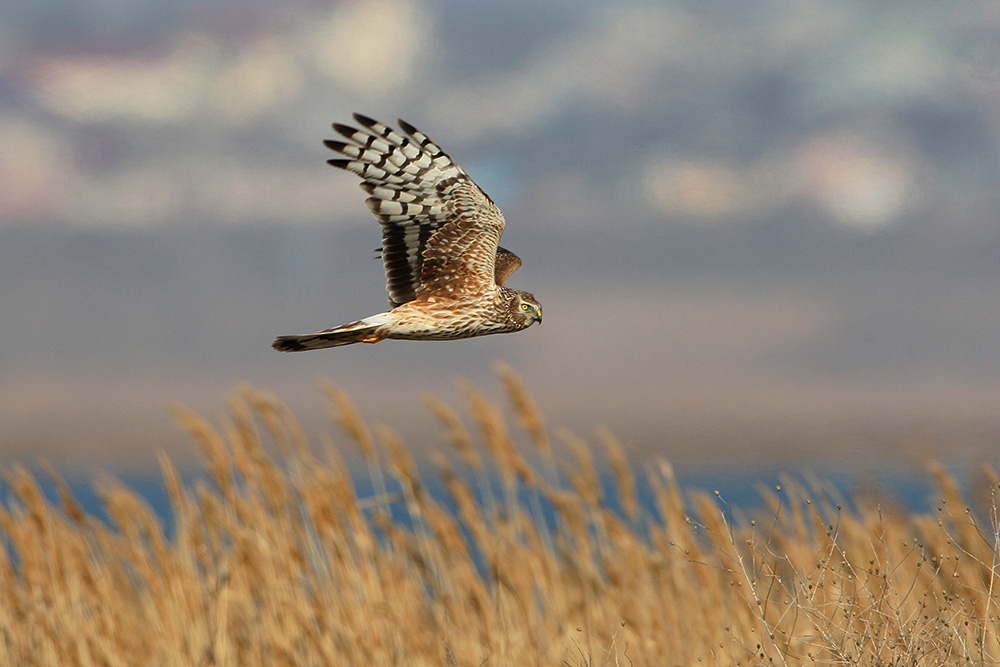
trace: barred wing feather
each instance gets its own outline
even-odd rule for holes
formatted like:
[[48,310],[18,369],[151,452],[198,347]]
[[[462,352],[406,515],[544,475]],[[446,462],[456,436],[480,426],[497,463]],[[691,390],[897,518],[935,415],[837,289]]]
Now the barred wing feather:
[[412,300],[436,295],[457,297],[465,293],[484,293],[501,282],[495,262],[504,222],[501,212],[492,201],[452,159],[422,132],[400,119],[399,124],[407,136],[359,113],[353,117],[365,130],[335,123],[334,129],[351,143],[329,140],[324,144],[347,158],[329,160],[330,164],[354,173],[362,178],[361,187],[370,194],[365,203],[383,227],[382,252],[390,304],[394,307]]

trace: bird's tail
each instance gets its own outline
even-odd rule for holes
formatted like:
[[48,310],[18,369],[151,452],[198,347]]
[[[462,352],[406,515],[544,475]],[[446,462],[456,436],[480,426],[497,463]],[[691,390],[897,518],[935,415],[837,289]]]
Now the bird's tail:
[[312,334],[279,336],[272,345],[274,349],[285,352],[291,352],[320,349],[348,345],[360,342],[374,343],[382,340],[383,336],[378,335],[378,329],[387,322],[387,313],[382,313],[361,320]]

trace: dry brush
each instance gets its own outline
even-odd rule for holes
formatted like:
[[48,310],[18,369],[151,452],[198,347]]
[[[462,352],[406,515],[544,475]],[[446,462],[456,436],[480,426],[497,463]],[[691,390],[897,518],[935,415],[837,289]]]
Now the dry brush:
[[410,451],[388,427],[369,428],[345,393],[326,387],[340,427],[366,464],[372,492],[361,494],[331,437],[311,443],[284,406],[266,395],[241,389],[224,424],[215,427],[188,411],[178,415],[201,449],[207,478],[194,486],[185,484],[167,456],[159,457],[172,515],[170,532],[137,494],[110,480],[99,485],[109,523],[84,512],[57,471],[47,468],[59,497],[51,501],[36,478],[21,466],[4,471],[10,490],[0,512],[0,665],[704,665],[811,664],[889,665],[996,664],[1000,659],[996,476],[986,468],[989,490],[980,509],[971,508],[947,473],[935,468],[937,513],[925,516],[871,500],[846,506],[824,485],[788,483],[764,493],[768,510],[738,521],[710,494],[683,498],[669,465],[662,462],[638,475],[612,434],[598,431],[594,446],[563,431],[555,439],[514,373],[500,369],[509,405],[505,410],[469,386],[464,414],[430,398],[427,405],[444,426],[445,442],[433,453],[434,477],[422,474]]

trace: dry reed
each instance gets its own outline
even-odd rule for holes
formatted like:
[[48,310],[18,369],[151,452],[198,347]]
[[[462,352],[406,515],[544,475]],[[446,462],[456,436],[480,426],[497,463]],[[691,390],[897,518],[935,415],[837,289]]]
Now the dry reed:
[[[511,370],[500,368],[514,419],[471,387],[466,389],[474,429],[467,428],[460,413],[430,398],[431,410],[442,420],[457,458],[433,452],[442,493],[431,492],[408,448],[385,426],[370,430],[346,394],[327,386],[339,423],[368,466],[375,496],[360,499],[339,452],[328,438],[311,446],[291,415],[273,398],[242,388],[231,404],[229,421],[218,428],[182,409],[177,417],[201,448],[208,480],[189,488],[165,455],[159,459],[173,517],[171,536],[139,496],[110,479],[98,486],[111,525],[86,514],[52,466],[44,466],[59,499],[49,501],[35,477],[21,466],[3,471],[10,491],[0,513],[0,665],[704,665],[811,664],[890,665],[996,664],[1000,659],[1000,620],[996,475],[984,469],[986,504],[973,511],[943,468],[933,469],[939,504],[934,515],[913,514],[870,500],[846,510],[822,484],[787,483],[764,494],[768,510],[753,519],[734,522],[715,497],[695,494],[686,504],[667,463],[643,474],[642,487],[652,489],[652,503],[639,501],[635,474],[619,443],[606,430],[597,433],[603,455],[570,433],[559,433],[571,455],[562,466],[540,414]],[[615,480],[601,486],[601,457]]]

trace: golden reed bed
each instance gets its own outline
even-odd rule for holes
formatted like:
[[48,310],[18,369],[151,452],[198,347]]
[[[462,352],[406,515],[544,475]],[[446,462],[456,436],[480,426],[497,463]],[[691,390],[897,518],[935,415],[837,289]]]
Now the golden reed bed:
[[[790,485],[764,493],[768,510],[753,520],[727,521],[716,498],[698,494],[685,504],[667,463],[642,473],[652,490],[652,507],[637,500],[636,478],[612,435],[599,433],[597,450],[615,476],[618,512],[608,510],[589,445],[560,433],[557,457],[542,419],[512,372],[501,369],[511,408],[503,410],[468,387],[469,414],[464,417],[437,401],[428,402],[448,433],[434,460],[449,502],[431,497],[408,450],[386,427],[373,436],[345,394],[328,387],[340,425],[366,460],[376,493],[360,499],[337,450],[328,438],[311,444],[284,407],[266,396],[244,389],[232,403],[230,420],[216,429],[187,411],[179,419],[200,445],[210,481],[186,488],[168,457],[159,458],[176,528],[169,538],[141,497],[117,484],[102,484],[101,493],[113,528],[83,512],[57,473],[49,472],[62,496],[58,505],[47,502],[33,476],[21,468],[4,471],[12,490],[0,517],[0,665],[569,665],[987,665],[1000,663],[996,475],[987,470],[990,486],[984,508],[970,509],[947,473],[935,470],[937,512],[926,516],[862,501],[858,510],[840,509],[824,489]],[[555,529],[540,530],[540,513],[554,507]]]

